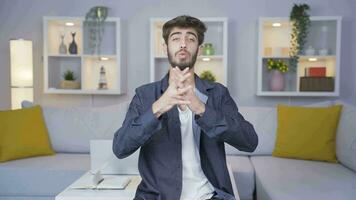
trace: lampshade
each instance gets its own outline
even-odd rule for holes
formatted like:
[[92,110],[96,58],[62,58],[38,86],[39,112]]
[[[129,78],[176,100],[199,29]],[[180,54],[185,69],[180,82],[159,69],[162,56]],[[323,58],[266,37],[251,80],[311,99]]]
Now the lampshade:
[[10,40],[10,50],[11,72],[11,99],[12,109],[21,108],[20,104],[22,100],[26,100],[33,101],[33,62],[32,45],[32,41],[20,39],[18,40]]

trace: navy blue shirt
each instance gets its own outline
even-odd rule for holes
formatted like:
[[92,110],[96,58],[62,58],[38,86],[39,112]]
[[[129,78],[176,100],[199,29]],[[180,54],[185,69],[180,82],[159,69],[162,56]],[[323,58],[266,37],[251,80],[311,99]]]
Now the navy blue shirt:
[[[113,152],[119,158],[125,158],[140,148],[139,162],[138,167],[142,180],[137,189],[135,199],[156,200],[179,200],[182,188],[182,150],[179,114],[176,106],[166,113],[164,113],[158,120],[154,115],[152,111],[152,105],[164,92],[168,87],[168,74],[162,80],[142,86],[136,89],[136,93],[131,102],[125,119],[122,126],[115,134],[113,142]],[[219,198],[228,200],[233,199],[233,192],[226,163],[225,148],[224,141],[242,151],[253,152],[257,146],[258,139],[253,126],[247,121],[243,117],[238,111],[236,104],[230,95],[227,88],[218,83],[213,83],[202,80],[195,75],[195,82],[196,88],[208,98],[206,102],[204,114],[200,117],[195,115],[195,122],[201,129],[199,150],[202,170],[209,181],[214,187]]]

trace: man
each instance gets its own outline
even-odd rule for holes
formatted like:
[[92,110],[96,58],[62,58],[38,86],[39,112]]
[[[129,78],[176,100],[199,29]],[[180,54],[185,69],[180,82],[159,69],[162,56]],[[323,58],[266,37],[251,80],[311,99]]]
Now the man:
[[224,141],[241,150],[251,152],[256,148],[258,141],[257,136],[252,125],[242,117],[228,91],[223,85],[202,80],[194,74],[194,64],[201,51],[206,27],[200,20],[189,16],[179,16],[165,23],[163,27],[163,35],[170,65],[169,73],[160,81],[148,84],[137,88],[122,126],[115,134],[113,144],[113,151],[118,158],[125,158],[141,147],[138,165],[142,181],[138,186],[135,199],[140,200],[179,200],[234,199],[232,188],[227,168],[225,154]]

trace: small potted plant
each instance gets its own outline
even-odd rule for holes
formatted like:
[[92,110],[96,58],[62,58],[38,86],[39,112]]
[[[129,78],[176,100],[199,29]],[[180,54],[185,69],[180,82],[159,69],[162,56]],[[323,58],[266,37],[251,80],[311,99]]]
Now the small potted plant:
[[216,80],[216,79],[212,72],[208,70],[205,71],[204,71],[200,74],[200,78],[204,80],[210,81],[211,82],[215,82]]
[[280,59],[277,60],[273,59],[268,59],[267,62],[267,67],[270,72],[271,70],[271,74],[269,82],[269,87],[271,91],[282,91],[284,88],[284,77],[283,73],[284,73],[288,72],[289,68],[287,64],[287,63]]
[[70,70],[66,70],[63,74],[63,79],[60,84],[60,88],[65,89],[79,89],[80,87],[80,83],[75,81],[77,78],[74,73],[74,71]]

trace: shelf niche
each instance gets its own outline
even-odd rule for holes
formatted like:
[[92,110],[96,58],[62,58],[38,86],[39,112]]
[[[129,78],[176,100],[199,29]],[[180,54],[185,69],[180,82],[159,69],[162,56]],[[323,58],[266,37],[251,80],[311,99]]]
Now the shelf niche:
[[[288,18],[259,18],[258,61],[257,95],[262,96],[338,96],[339,94],[340,68],[339,64],[340,52],[341,22],[341,17],[327,16],[329,17],[311,17],[311,24],[305,45],[301,55],[299,55],[299,61],[296,69],[289,68],[288,72],[284,73],[285,85],[283,91],[271,91],[269,87],[269,82],[271,74],[267,67],[267,59],[278,60],[282,60],[289,65],[290,61],[289,53],[291,36],[291,24]],[[300,91],[300,82],[301,78],[311,76],[306,73],[311,68],[323,68],[326,72],[324,76],[332,78],[335,82],[334,89],[330,91],[329,86],[324,87],[328,87],[328,91],[324,90],[316,91]],[[279,25],[275,26],[277,22]]]
[[[104,29],[101,42],[100,54],[91,50],[90,41],[90,34],[89,29],[84,22],[85,18],[69,17],[43,17],[44,53],[44,76],[45,82],[44,93],[53,94],[107,94],[114,95],[126,93],[126,80],[124,73],[126,70],[122,63],[120,23],[120,18],[107,18],[103,25]],[[63,75],[66,70],[73,71],[81,87],[78,89],[64,89],[60,88],[60,83],[63,79]],[[100,69],[103,65],[105,69],[105,75],[107,82],[108,89],[99,89]],[[78,50],[77,54],[69,54],[68,48],[72,40],[71,32],[76,32],[75,40]],[[64,34],[64,43],[67,48],[67,53],[60,52],[59,47],[61,43],[61,35]],[[70,21],[70,26],[66,25]]]

